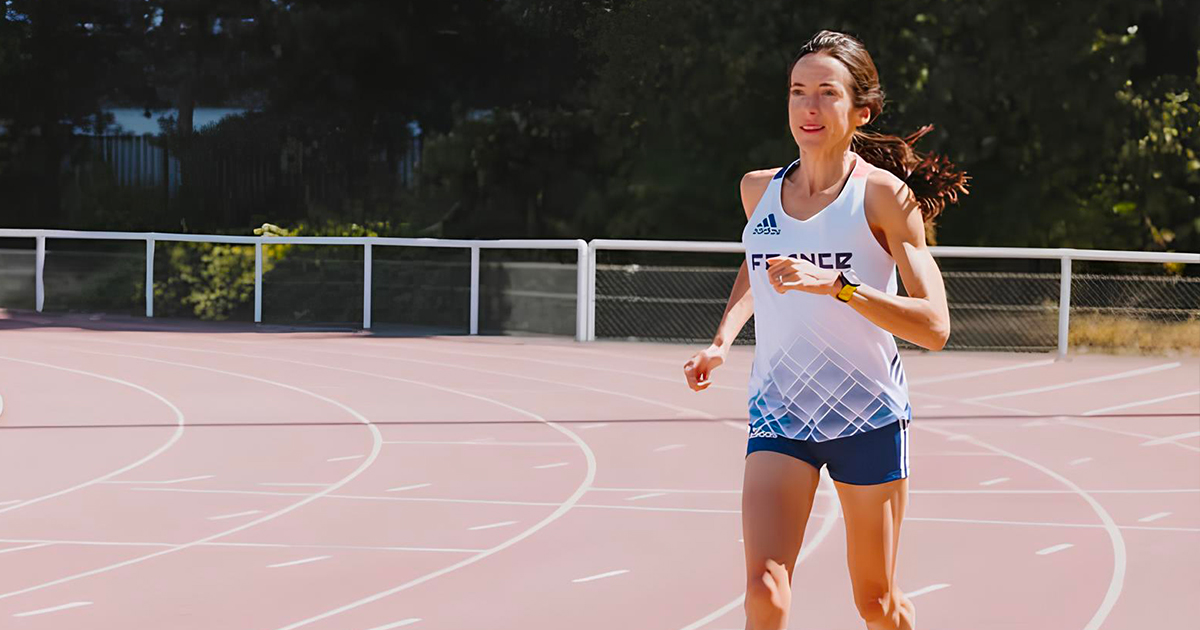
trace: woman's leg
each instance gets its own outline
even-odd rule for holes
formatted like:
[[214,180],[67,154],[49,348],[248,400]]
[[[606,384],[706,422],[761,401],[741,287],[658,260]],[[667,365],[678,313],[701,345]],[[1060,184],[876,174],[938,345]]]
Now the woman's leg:
[[855,485],[835,482],[845,519],[848,563],[856,605],[869,630],[912,630],[915,626],[915,610],[911,603],[895,585],[895,570],[901,525],[907,500],[907,478],[876,485]]
[[791,599],[790,578],[800,549],[819,480],[819,472],[813,465],[784,454],[766,450],[751,452],[746,459],[742,499],[743,533],[745,548],[747,585],[745,606],[747,618],[747,630],[782,630],[786,628]]

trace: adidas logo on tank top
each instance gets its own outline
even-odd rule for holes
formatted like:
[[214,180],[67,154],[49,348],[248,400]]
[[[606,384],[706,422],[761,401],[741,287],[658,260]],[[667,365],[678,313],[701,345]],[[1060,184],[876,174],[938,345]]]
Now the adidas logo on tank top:
[[772,213],[763,219],[753,230],[753,234],[757,235],[761,234],[770,235],[777,235],[782,234],[776,222],[775,215]]
[[770,286],[765,261],[774,257],[802,258],[826,269],[852,268],[864,284],[895,295],[898,289],[894,261],[876,240],[867,223],[863,202],[867,177],[876,168],[855,154],[855,168],[837,198],[813,217],[801,222],[782,211],[781,192],[784,178],[799,162],[779,171],[769,184],[742,234],[754,303],[756,350],[749,385],[749,412],[752,437],[784,437],[819,442],[853,435],[911,418],[907,384],[894,337],[833,297],[790,290],[780,295]]

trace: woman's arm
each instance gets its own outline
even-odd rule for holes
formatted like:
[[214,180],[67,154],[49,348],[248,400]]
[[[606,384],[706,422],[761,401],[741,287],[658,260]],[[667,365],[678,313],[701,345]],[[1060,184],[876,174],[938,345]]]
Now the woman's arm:
[[[740,331],[753,314],[753,298],[750,289],[749,275],[746,263],[743,259],[712,345],[722,348],[726,353]],[[740,194],[746,219],[749,220],[776,171],[769,169],[749,172],[742,179],[740,185]]]
[[[926,245],[923,219],[914,194],[897,178],[884,170],[872,173],[867,183],[865,203],[868,222],[895,261],[908,296],[896,296],[864,284],[857,288],[847,305],[876,325],[899,337],[930,350],[942,350],[949,336],[950,320],[944,286],[940,271]],[[774,270],[778,264],[782,272],[767,274],[777,291],[796,290],[827,294],[833,300],[842,287],[838,271],[819,268],[806,261],[784,258],[768,260],[769,269]]]
[[[700,392],[711,384],[711,371],[722,364],[739,332],[753,314],[753,300],[746,263],[744,258],[733,286],[723,315],[710,347],[696,353],[685,363],[684,370],[689,387]],[[775,172],[773,169],[749,172],[742,179],[740,187],[741,198],[747,219],[751,217]]]
[[753,301],[746,262],[743,260],[741,265],[715,336],[711,345],[721,348],[723,352],[727,353],[733,342],[745,324],[753,314]]
[[[859,287],[848,302],[849,306],[875,324],[899,337],[930,350],[941,350],[947,342],[950,331],[950,319],[943,280],[939,269],[926,244],[924,221],[915,196],[899,179],[886,172],[876,172],[867,182],[866,204],[868,221],[882,232],[889,252],[895,261],[908,297],[892,295],[865,285]],[[841,283],[837,281],[834,293],[841,289]]]

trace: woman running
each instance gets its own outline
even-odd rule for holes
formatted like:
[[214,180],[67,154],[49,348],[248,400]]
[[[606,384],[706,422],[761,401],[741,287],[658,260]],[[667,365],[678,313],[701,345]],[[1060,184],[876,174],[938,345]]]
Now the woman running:
[[[966,190],[966,177],[942,157],[917,155],[909,146],[932,128],[927,127],[905,139],[858,130],[881,114],[884,98],[873,61],[858,39],[823,30],[805,45],[789,70],[788,120],[800,157],[787,168],[749,172],[741,181],[741,196],[748,222],[741,236],[747,252],[712,344],[685,364],[685,375],[692,390],[705,390],[746,320],[755,315],[756,352],[749,384],[750,427],[742,499],[747,588],[745,604],[748,630],[786,629],[791,599],[791,579],[823,465],[829,468],[844,514],[849,569],[856,607],[869,630],[914,628],[915,608],[895,584],[896,555],[907,496],[909,403],[904,371],[893,335],[931,350],[940,350],[948,339],[950,324],[942,277],[926,246],[925,224]],[[897,268],[909,297],[897,296]]]

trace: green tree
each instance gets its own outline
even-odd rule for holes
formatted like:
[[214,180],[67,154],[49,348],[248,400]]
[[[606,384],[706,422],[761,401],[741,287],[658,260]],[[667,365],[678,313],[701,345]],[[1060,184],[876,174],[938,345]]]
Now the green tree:
[[106,129],[112,122],[103,114],[102,105],[114,95],[138,93],[142,86],[140,67],[130,61],[129,51],[137,37],[137,3],[132,0],[4,0],[5,13],[0,23],[0,123],[4,128],[0,145],[0,190],[4,190],[8,225],[55,225],[60,217],[63,164],[81,158],[81,144],[75,136],[76,129]]

